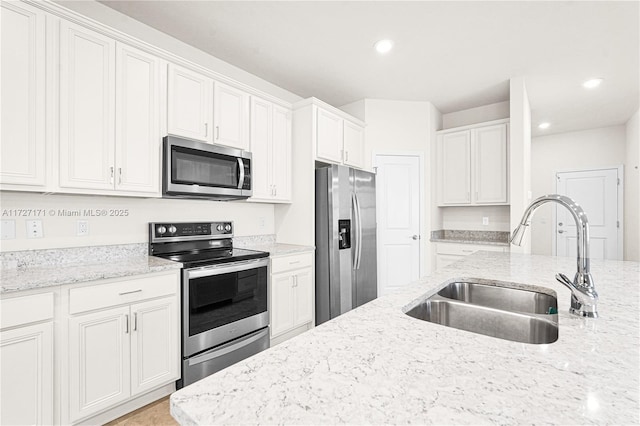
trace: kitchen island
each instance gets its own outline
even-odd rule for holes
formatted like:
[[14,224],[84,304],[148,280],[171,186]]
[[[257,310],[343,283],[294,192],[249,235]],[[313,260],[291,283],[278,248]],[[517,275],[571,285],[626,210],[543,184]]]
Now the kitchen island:
[[[600,298],[598,319],[584,319],[569,314],[570,292],[553,278],[558,271],[573,276],[576,259],[489,252],[478,252],[393,294],[379,298],[295,338],[256,355],[171,395],[171,413],[182,425],[227,424],[382,424],[640,424],[639,388],[640,338],[640,263],[592,260],[592,272]],[[455,277],[484,278],[545,287],[556,291],[558,301],[559,339],[551,344],[535,345],[508,341],[455,329],[412,318],[404,313],[416,298],[439,291],[445,281]]]

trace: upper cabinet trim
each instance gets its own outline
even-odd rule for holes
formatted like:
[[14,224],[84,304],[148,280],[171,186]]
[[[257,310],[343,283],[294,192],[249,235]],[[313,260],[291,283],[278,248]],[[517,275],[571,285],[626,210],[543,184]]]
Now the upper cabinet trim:
[[501,119],[483,122],[452,128],[444,129],[436,131],[437,136],[438,135],[467,130],[476,129],[483,127],[486,127],[500,124],[509,123],[511,118],[504,118],[506,119]]
[[43,10],[54,15],[102,34],[113,39],[124,43],[159,57],[173,63],[205,75],[219,82],[224,83],[244,91],[251,95],[255,95],[287,108],[292,108],[292,104],[278,97],[262,91],[251,86],[233,79],[229,77],[186,59],[178,55],[136,38],[121,31],[111,27],[54,3],[49,0],[21,0],[25,3]]

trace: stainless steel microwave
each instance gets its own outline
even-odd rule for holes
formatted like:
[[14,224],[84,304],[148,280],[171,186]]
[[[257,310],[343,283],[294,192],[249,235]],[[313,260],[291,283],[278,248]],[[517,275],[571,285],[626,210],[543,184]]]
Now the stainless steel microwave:
[[229,200],[246,199],[252,195],[251,169],[252,153],[239,149],[206,143],[194,140],[170,136],[165,136],[163,140],[163,197],[196,198],[218,200]]

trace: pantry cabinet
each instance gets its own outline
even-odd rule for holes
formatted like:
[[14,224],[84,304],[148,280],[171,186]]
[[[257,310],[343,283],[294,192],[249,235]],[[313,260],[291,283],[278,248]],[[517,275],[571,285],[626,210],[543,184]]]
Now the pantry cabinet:
[[45,95],[45,15],[43,11],[23,3],[13,2],[1,2],[0,7],[2,60],[1,65],[1,85],[0,90],[2,94],[0,162],[0,189],[5,189],[7,185],[18,185],[17,190],[43,190],[46,184]]
[[[310,253],[300,254],[276,257],[272,258],[271,271],[271,307],[270,312],[271,318],[271,341],[294,330],[301,332],[313,325],[313,293],[314,289],[312,264],[314,256]],[[306,328],[298,329],[302,326],[307,326]],[[278,338],[277,343],[283,340]]]
[[70,405],[69,420],[75,422],[84,419],[179,378],[180,349],[178,303],[178,277],[176,273],[117,281],[69,290],[68,342],[69,352],[68,384]]
[[7,425],[20,424],[49,425],[54,423],[54,413],[53,409],[54,393],[53,323],[54,301],[53,293],[46,293],[0,300],[0,312],[2,317],[0,335],[0,406],[0,424]]
[[439,206],[462,205],[495,205],[508,204],[508,123],[502,121],[497,123],[465,127],[461,130],[448,130],[439,132],[438,139],[438,182]]
[[251,141],[250,148],[252,156],[253,195],[250,201],[283,202],[291,202],[291,111],[265,100],[252,96],[251,105]]
[[160,152],[159,120],[160,116],[159,99],[161,61],[152,55],[123,44],[85,28],[62,20],[61,25],[60,60],[60,188],[92,190],[103,190],[107,193],[138,193],[150,195],[159,195],[159,174]]

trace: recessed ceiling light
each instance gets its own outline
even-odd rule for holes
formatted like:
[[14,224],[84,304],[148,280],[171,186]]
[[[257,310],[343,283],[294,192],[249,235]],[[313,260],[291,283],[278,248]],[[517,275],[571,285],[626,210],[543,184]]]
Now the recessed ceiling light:
[[377,52],[381,54],[385,54],[389,52],[393,47],[393,41],[388,39],[384,39],[377,42],[376,42],[374,46]]
[[542,129],[546,129],[550,127],[550,123],[548,122],[543,122],[538,125],[538,128]]
[[603,78],[594,78],[588,80],[583,83],[583,87],[587,88],[588,89],[592,89],[597,87],[603,82]]

